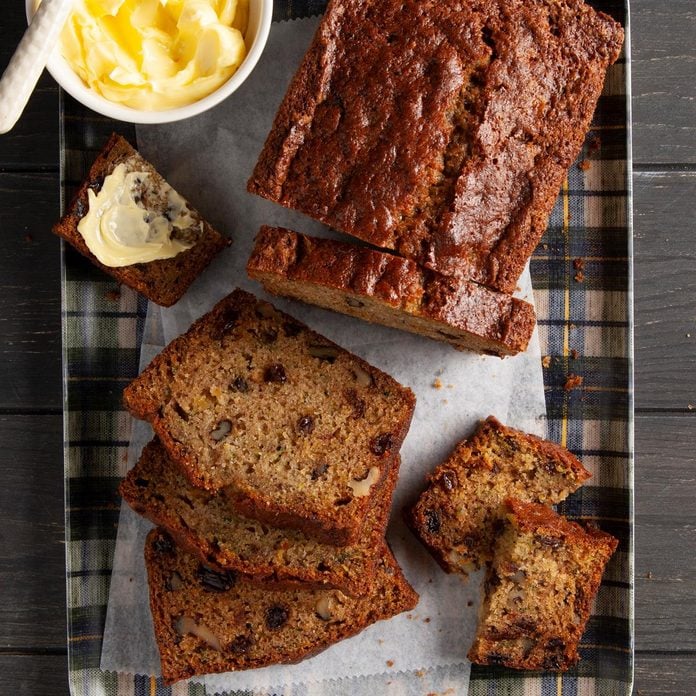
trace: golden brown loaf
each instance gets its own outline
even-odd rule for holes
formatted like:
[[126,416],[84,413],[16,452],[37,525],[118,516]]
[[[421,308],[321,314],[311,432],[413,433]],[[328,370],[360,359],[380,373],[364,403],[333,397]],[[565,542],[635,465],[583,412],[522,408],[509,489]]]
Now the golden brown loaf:
[[224,494],[238,513],[280,527],[294,527],[328,544],[347,545],[358,539],[377,490],[390,469],[409,427],[415,404],[413,393],[390,377],[247,292],[236,290],[173,342],[124,390],[124,404],[135,416],[149,421],[172,459],[177,462],[193,485]]
[[421,0],[332,0],[302,63],[289,88],[248,185],[250,191],[311,216],[336,229],[395,252],[443,274],[463,277],[510,293],[540,238],[567,170],[579,152],[603,85],[607,68],[619,55],[624,33],[615,21],[579,0],[491,0],[426,3]]
[[369,594],[363,598],[353,599],[336,590],[276,590],[244,581],[231,571],[221,572],[208,567],[176,547],[164,530],[154,529],[146,541],[145,560],[148,574],[151,610],[164,680],[167,684],[196,675],[255,668],[278,663],[294,663],[313,655],[377,622],[414,608],[419,597],[406,580],[386,544],[380,546],[377,572]]
[[392,468],[376,496],[377,500],[368,514],[364,531],[357,543],[351,546],[337,547],[317,542],[297,530],[279,529],[233,513],[226,501],[219,496],[192,486],[169,458],[161,443],[156,439],[146,445],[138,462],[121,483],[119,491],[132,508],[166,530],[181,546],[204,562],[223,570],[231,570],[252,581],[278,587],[335,588],[355,597],[369,593],[376,570],[377,556],[382,544],[398,470],[398,460]]
[[525,351],[535,325],[533,305],[469,281],[450,278],[422,269],[413,261],[372,249],[327,239],[312,238],[283,228],[262,227],[247,266],[250,277],[260,281],[268,292],[297,299],[373,322],[417,333],[448,343],[460,350],[466,349],[502,356]]
[[[197,226],[185,232],[189,235],[195,235],[195,244],[189,249],[178,254],[173,258],[129,265],[121,267],[110,267],[103,264],[91,253],[77,226],[89,209],[88,198],[88,189],[98,193],[105,178],[121,163],[126,164],[128,171],[146,171],[150,176],[155,190],[164,184],[164,180],[151,164],[144,159],[125,139],[114,133],[97,157],[63,218],[53,227],[53,231],[69,243],[96,266],[122,283],[136,290],[152,301],[163,306],[171,306],[183,295],[191,284],[219,252],[231,243],[201,217],[199,213],[189,206],[189,211]],[[160,205],[158,201],[150,201],[154,204]]]
[[487,572],[484,588],[485,595],[475,641],[468,654],[469,659],[478,664],[501,665],[517,669],[565,670],[579,661],[578,645],[591,611],[592,602],[598,590],[605,567],[619,543],[614,537],[597,529],[583,527],[562,517],[547,506],[510,499],[505,502],[506,521],[504,530],[496,543],[492,564]]
[[495,539],[504,519],[503,502],[509,496],[532,502],[557,503],[579,488],[590,475],[575,456],[559,445],[505,426],[492,416],[482,423],[471,437],[457,445],[446,461],[435,469],[428,477],[429,485],[406,516],[410,527],[446,572],[465,573],[491,560]]

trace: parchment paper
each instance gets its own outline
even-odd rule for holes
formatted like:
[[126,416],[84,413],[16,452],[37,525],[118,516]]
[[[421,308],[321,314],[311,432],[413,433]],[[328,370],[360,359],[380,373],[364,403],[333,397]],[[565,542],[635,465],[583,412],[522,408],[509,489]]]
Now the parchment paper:
[[[427,670],[413,678],[414,693],[424,693],[446,684],[448,672],[438,668],[457,665],[457,694],[468,681],[466,655],[475,628],[480,577],[474,574],[466,584],[460,577],[444,575],[402,523],[400,510],[422,488],[425,474],[446,457],[456,443],[471,432],[478,420],[492,414],[508,425],[542,434],[545,408],[538,338],[536,330],[526,354],[504,359],[457,352],[447,345],[294,302],[265,296],[276,305],[414,389],[418,404],[411,429],[402,449],[402,465],[388,537],[408,579],[421,596],[417,610],[368,628],[365,632],[295,666],[280,666],[202,678],[208,693],[235,689],[281,689],[287,685],[382,674],[382,686],[399,681],[399,693],[405,693],[402,670]],[[238,285],[265,297],[259,286],[247,279],[244,267],[260,224],[278,224],[312,234],[338,236],[318,223],[247,193],[245,187],[286,87],[312,37],[318,19],[274,23],[264,56],[252,75],[237,93],[213,111],[184,122],[163,126],[138,128],[139,150],[216,226],[235,240],[173,309],[149,308],[141,368],[169,341],[187,329],[193,320],[211,308],[214,303]],[[142,551],[144,538],[151,526],[124,506],[119,526],[101,662],[102,669],[158,676],[159,662],[152,629]],[[151,436],[148,425],[135,423],[128,467]],[[375,678],[341,682],[351,694],[372,693]],[[527,270],[520,281],[521,296],[533,301]],[[337,683],[332,683],[331,693],[342,693]]]

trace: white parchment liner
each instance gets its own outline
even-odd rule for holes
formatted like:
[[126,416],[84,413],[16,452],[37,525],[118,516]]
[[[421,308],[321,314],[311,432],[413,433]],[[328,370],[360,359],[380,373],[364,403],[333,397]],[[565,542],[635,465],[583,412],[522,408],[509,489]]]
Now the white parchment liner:
[[[412,427],[402,450],[402,465],[388,537],[408,579],[421,596],[416,610],[379,624],[299,665],[279,666],[196,679],[204,683],[209,694],[234,689],[282,690],[291,684],[305,684],[302,693],[322,693],[321,680],[383,675],[331,685],[330,693],[372,694],[378,682],[385,694],[398,682],[396,693],[409,693],[405,683],[411,683],[416,694],[447,686],[451,673],[433,668],[456,665],[456,694],[463,694],[469,677],[466,653],[473,636],[478,603],[478,575],[465,584],[458,576],[445,576],[401,522],[401,508],[422,488],[424,477],[481,419],[492,413],[508,425],[542,434],[545,405],[537,331],[526,353],[505,360],[457,352],[447,345],[297,303],[268,297],[276,305],[411,387],[418,398]],[[139,149],[216,227],[233,237],[235,243],[218,258],[173,309],[149,308],[140,367],[237,285],[265,297],[259,286],[247,279],[244,267],[260,224],[278,224],[311,234],[337,236],[318,223],[247,193],[245,186],[289,81],[310,42],[318,21],[314,18],[274,24],[265,53],[253,74],[236,94],[214,110],[188,121],[162,126],[137,128]],[[144,538],[151,526],[124,506],[119,526],[101,662],[101,669],[158,676],[159,662],[153,634],[142,553]],[[128,469],[152,434],[148,425],[134,424]],[[522,297],[533,301],[529,274],[527,270],[520,281]],[[402,670],[428,670],[404,682]]]

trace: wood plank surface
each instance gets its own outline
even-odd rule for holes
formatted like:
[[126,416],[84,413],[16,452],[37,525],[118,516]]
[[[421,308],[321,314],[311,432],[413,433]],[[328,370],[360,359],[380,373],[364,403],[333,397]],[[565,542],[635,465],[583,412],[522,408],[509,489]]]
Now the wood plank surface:
[[692,0],[631,0],[632,44],[633,132],[634,136],[633,151],[635,164],[650,163],[696,163],[696,79],[696,53],[693,48],[696,34],[696,3]]
[[0,409],[59,410],[62,406],[61,375],[60,273],[59,240],[49,231],[58,214],[58,175],[54,173],[0,173],[0,230],[3,242],[2,272],[0,276],[0,391]]
[[694,239],[695,216],[693,203],[696,199],[696,172],[639,172],[634,175],[635,355],[636,407],[640,409],[676,409],[686,411],[690,405],[696,406],[696,246]]
[[4,696],[62,696],[68,694],[68,663],[66,654],[19,654],[10,652],[0,654],[0,673],[2,681],[0,685],[0,693]]
[[[636,362],[636,523],[636,693],[645,696],[686,696],[696,693],[693,676],[696,666],[695,545],[696,445],[696,393],[696,254],[693,236],[696,193],[696,52],[696,2],[692,0],[632,0],[632,27],[635,190]],[[58,165],[57,90],[52,78],[45,74],[20,123],[13,133],[0,137],[0,228],[5,246],[0,268],[0,474],[5,482],[0,498],[0,694],[41,696],[68,694],[65,648],[65,620],[61,416],[36,414],[60,411],[60,310],[58,242],[46,230],[57,214]],[[24,29],[23,3],[11,3],[5,9],[0,30],[0,72]]]
[[636,541],[636,648],[642,651],[649,650],[670,651],[691,650],[696,653],[696,603],[693,596],[696,583],[696,566],[693,552],[696,547],[696,518],[694,511],[696,496],[696,469],[694,465],[694,444],[696,440],[696,412],[685,414],[664,413],[636,414],[636,493],[635,497]]
[[2,523],[0,527],[0,586],[3,590],[0,605],[0,650],[59,649],[65,646],[66,635],[65,612],[65,562],[63,477],[62,416],[13,416],[0,416],[0,471],[3,483],[0,487],[0,505]]

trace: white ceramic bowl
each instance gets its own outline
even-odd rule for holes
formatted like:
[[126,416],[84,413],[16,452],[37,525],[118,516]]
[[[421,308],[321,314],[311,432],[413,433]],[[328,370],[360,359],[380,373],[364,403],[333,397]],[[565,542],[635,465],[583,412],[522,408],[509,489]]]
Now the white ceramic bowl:
[[[192,117],[213,107],[235,92],[250,74],[258,61],[267,41],[272,19],[273,0],[249,0],[249,14],[247,31],[245,37],[247,52],[245,59],[229,80],[209,95],[189,105],[161,111],[150,111],[140,110],[121,105],[106,99],[87,86],[82,81],[63,58],[58,46],[54,49],[46,68],[63,89],[82,104],[103,115],[118,120],[143,124],[152,124],[172,122]],[[27,20],[32,16],[36,0],[25,0]]]

